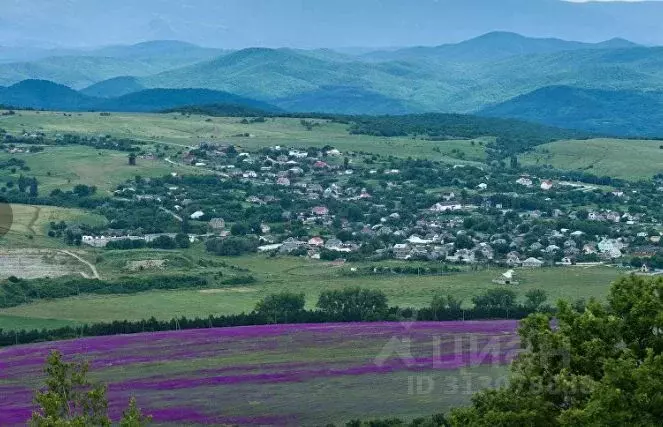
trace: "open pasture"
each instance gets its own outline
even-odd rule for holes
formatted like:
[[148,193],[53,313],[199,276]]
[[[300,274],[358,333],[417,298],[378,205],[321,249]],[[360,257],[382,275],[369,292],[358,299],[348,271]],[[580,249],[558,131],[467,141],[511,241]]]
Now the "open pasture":
[[[230,264],[245,268],[257,279],[257,283],[235,287],[220,286],[216,292],[193,290],[169,291],[155,291],[132,295],[92,295],[38,302],[6,309],[0,313],[29,318],[56,318],[80,322],[96,322],[123,319],[137,320],[153,317],[168,320],[174,317],[205,317],[211,314],[231,314],[251,311],[259,299],[267,295],[283,291],[302,292],[306,294],[308,308],[313,308],[321,291],[356,286],[384,291],[391,305],[420,308],[428,306],[436,293],[450,294],[464,301],[465,306],[471,306],[471,298],[497,286],[491,281],[501,274],[504,270],[491,269],[440,276],[392,275],[347,276],[341,273],[341,269],[328,263],[288,257],[274,259],[259,255],[224,259]],[[521,284],[513,288],[521,299],[529,289],[545,289],[551,305],[561,298],[569,300],[596,298],[602,300],[607,295],[610,284],[624,273],[617,269],[606,267],[564,267],[528,270],[524,269],[515,272]],[[155,258],[150,253],[144,257]]]
[[[248,150],[277,145],[306,148],[312,146],[321,147],[330,145],[342,151],[362,151],[399,157],[414,157],[453,162],[459,162],[457,153],[462,152],[465,160],[480,161],[485,159],[484,146],[490,141],[485,139],[478,141],[430,141],[408,138],[384,138],[362,135],[350,135],[347,131],[347,125],[320,121],[321,125],[308,130],[301,123],[301,119],[291,118],[270,118],[263,122],[243,124],[240,118],[211,117],[198,115],[115,113],[103,117],[96,113],[75,113],[70,116],[55,112],[39,112],[21,111],[17,115],[0,118],[0,127],[12,132],[26,130],[43,132],[50,136],[59,133],[72,133],[92,135],[107,134],[117,137],[171,144],[183,147],[196,145],[202,141],[221,141],[234,144]],[[147,177],[148,172],[138,172]]]
[[194,174],[202,172],[196,168],[170,164],[162,160],[154,160],[138,159],[136,166],[129,166],[127,153],[109,150],[102,150],[84,146],[47,146],[43,151],[35,153],[14,153],[0,152],[0,160],[7,160],[13,158],[24,160],[30,169],[27,173],[18,171],[13,174],[8,170],[0,170],[0,179],[6,180],[17,179],[21,173],[37,178],[39,185],[40,194],[48,195],[54,189],[69,190],[79,184],[97,187],[98,191],[106,195],[120,184],[139,175],[146,177],[160,177],[174,172]]
[[50,248],[62,246],[58,240],[47,238],[48,229],[50,222],[70,221],[94,226],[105,224],[106,219],[99,215],[92,214],[83,210],[50,206],[40,206],[16,204],[10,205],[12,214],[11,226],[6,235],[0,237],[0,248],[14,249],[19,248]]
[[[145,413],[153,415],[156,425],[193,425],[216,424],[251,425],[322,425],[330,422],[341,423],[357,418],[395,416],[410,418],[441,412],[468,403],[473,392],[499,384],[505,372],[505,367],[520,350],[515,321],[488,321],[484,322],[444,322],[293,325],[278,325],[182,331],[81,339],[0,349],[0,425],[24,425],[32,410],[32,392],[43,380],[42,365],[50,350],[60,350],[68,360],[90,360],[93,380],[108,382],[111,417],[117,419],[133,393]],[[412,378],[426,377],[425,392],[415,393]]]
[[593,139],[584,141],[575,140],[558,141],[538,146],[531,152],[520,156],[521,163],[528,165],[551,165],[557,169],[579,171],[599,176],[608,176],[630,180],[650,179],[656,174],[663,172],[663,152],[661,141],[633,140],[605,139]]

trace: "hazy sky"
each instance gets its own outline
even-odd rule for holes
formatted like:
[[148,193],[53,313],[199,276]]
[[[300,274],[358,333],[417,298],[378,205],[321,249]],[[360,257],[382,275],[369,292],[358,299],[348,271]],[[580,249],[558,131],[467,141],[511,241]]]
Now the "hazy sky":
[[623,37],[642,43],[663,44],[663,2],[618,2],[614,1],[590,2],[571,2],[559,0],[110,0],[0,0],[0,46],[92,46],[133,43],[157,39],[177,39],[214,47],[239,48],[250,46],[292,47],[392,46],[431,45],[458,41],[496,30],[512,31],[534,36],[548,36],[587,41],[598,41],[614,37]]

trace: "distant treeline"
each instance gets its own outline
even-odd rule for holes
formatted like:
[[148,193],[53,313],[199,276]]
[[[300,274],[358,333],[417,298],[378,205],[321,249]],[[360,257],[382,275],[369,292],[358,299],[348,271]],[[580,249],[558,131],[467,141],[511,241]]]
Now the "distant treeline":
[[209,105],[194,105],[172,108],[161,111],[163,113],[174,113],[200,115],[219,117],[263,117],[272,116],[273,113],[260,109],[242,105],[230,104],[213,104]]
[[41,145],[63,146],[74,145],[79,145],[88,146],[97,149],[103,149],[127,152],[137,152],[141,149],[137,146],[145,145],[145,142],[126,138],[117,138],[107,135],[96,137],[84,136],[72,134],[65,134],[60,137],[54,138],[50,138],[43,134],[40,134],[35,137],[15,136],[7,133],[4,137],[4,142],[12,144]]
[[473,298],[474,308],[468,309],[461,308],[461,301],[449,296],[435,295],[429,307],[418,310],[412,308],[388,307],[386,297],[381,291],[356,288],[321,292],[315,310],[306,310],[304,294],[283,293],[270,295],[259,301],[252,312],[233,315],[224,315],[190,319],[185,317],[162,321],[153,318],[137,321],[118,321],[77,326],[69,326],[51,330],[13,331],[0,330],[0,347],[21,344],[85,337],[196,329],[281,324],[364,322],[391,321],[439,321],[505,319],[522,319],[535,312],[553,312],[545,303],[545,292],[538,290],[528,292],[525,304],[515,304],[515,292],[509,289],[495,288]]
[[[69,326],[51,330],[11,331],[0,330],[0,347],[13,345],[87,337],[179,330],[265,325],[274,323],[272,319],[258,313],[252,312],[232,315],[211,316],[207,318],[198,318],[190,319],[185,317],[163,321],[153,318],[137,321],[117,321],[106,323],[85,324],[79,327]],[[521,319],[526,317],[534,311],[522,307],[515,309],[507,310],[495,308],[490,309],[482,308],[469,309],[458,312],[438,312],[435,318],[430,310],[402,309],[398,307],[391,307],[384,317],[375,318],[367,321],[391,321],[396,322],[405,319],[420,321],[444,321],[467,320],[504,319]],[[311,310],[293,314],[283,323],[294,324],[308,323],[355,322],[357,318],[340,319],[316,310]]]
[[354,118],[349,130],[351,134],[362,134],[387,137],[422,136],[438,139],[454,139],[463,138],[472,139],[489,136],[496,137],[496,142],[490,145],[499,152],[502,157],[508,155],[525,151],[532,147],[563,139],[580,139],[592,137],[591,133],[574,130],[569,130],[511,119],[497,119],[468,115],[430,113],[426,114],[395,116],[358,117]]

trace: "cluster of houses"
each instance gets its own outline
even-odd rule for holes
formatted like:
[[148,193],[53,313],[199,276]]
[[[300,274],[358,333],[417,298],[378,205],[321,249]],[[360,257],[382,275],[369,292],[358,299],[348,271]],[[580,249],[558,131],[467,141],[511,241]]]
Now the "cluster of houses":
[[[321,235],[302,239],[272,233],[269,225],[262,224],[258,252],[274,252],[319,258],[324,251],[337,253],[340,258],[359,251],[363,242],[373,237],[382,238],[386,245],[373,249],[371,257],[404,260],[429,260],[469,264],[488,262],[501,264],[510,267],[536,268],[552,264],[571,265],[584,258],[605,261],[622,258],[627,252],[632,239],[587,235],[583,231],[566,229],[553,230],[541,235],[515,231],[492,235],[479,232],[465,233],[463,220],[471,215],[505,215],[512,211],[490,201],[485,191],[494,185],[477,181],[471,186],[484,200],[471,199],[449,192],[440,194],[437,202],[416,212],[417,219],[402,219],[398,209],[388,210],[383,200],[373,195],[369,189],[351,185],[349,176],[361,174],[365,178],[381,173],[385,191],[399,187],[401,169],[389,168],[372,169],[372,165],[355,165],[338,150],[330,148],[323,151],[291,149],[279,146],[252,153],[238,152],[229,144],[203,143],[182,154],[181,161],[216,171],[221,180],[238,180],[260,186],[271,186],[298,198],[307,209],[296,211],[284,210],[283,219],[298,221]],[[612,227],[642,225],[645,219],[642,214],[624,213],[609,209],[596,209],[580,215],[580,211],[561,207],[546,211],[521,209],[516,212],[521,222],[532,222],[542,218],[561,218],[602,222]],[[192,201],[179,200],[168,211],[179,217],[185,215],[189,220],[207,222],[210,236],[227,236],[229,227],[224,220],[203,209],[193,211],[186,208]],[[529,192],[546,192],[544,197],[553,196],[558,189],[585,190],[585,185],[575,188],[574,184],[523,175],[509,178],[510,185],[523,186]],[[380,212],[380,220],[349,222],[347,218],[337,218],[332,208],[347,201],[368,204],[373,212]],[[266,192],[257,191],[243,199],[246,203],[258,207],[277,203],[279,199],[274,191]],[[83,244],[102,247],[114,239],[125,238],[150,240],[156,236],[131,236],[103,237],[84,236]],[[161,195],[131,194],[134,199],[162,201]],[[334,232],[339,226],[353,237],[341,241]],[[657,245],[661,237],[643,234],[652,245]],[[624,192],[614,190],[611,195],[625,199]],[[130,189],[124,188],[118,196],[125,195]],[[176,192],[177,186],[168,189]]]

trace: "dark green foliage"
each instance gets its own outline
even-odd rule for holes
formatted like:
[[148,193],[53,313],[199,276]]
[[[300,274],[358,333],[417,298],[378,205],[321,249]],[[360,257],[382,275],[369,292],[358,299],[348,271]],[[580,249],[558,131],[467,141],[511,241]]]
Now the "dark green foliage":
[[220,256],[237,256],[248,253],[257,251],[258,243],[257,239],[252,238],[233,237],[229,237],[224,239],[211,239],[206,242],[206,250]]
[[525,293],[526,302],[525,303],[525,307],[533,311],[537,310],[544,305],[547,300],[547,295],[545,291],[541,289],[532,289]]
[[302,293],[298,294],[286,292],[270,295],[260,300],[257,304],[254,311],[258,314],[268,319],[273,319],[274,323],[287,322],[288,316],[296,315],[304,310],[305,302],[305,295]]
[[[47,376],[45,389],[36,391],[35,402],[39,407],[28,422],[29,427],[79,427],[88,426],[109,427],[113,424],[108,414],[107,386],[101,383],[93,384],[88,380],[89,362],[64,362],[62,354],[57,351],[52,351],[48,357],[44,371]],[[143,415],[133,396],[130,400],[128,409],[124,412],[119,424],[122,427],[143,427],[148,425],[153,417]]]
[[472,301],[477,308],[500,309],[507,309],[515,307],[516,295],[514,290],[503,288],[499,288],[495,289],[490,289],[483,294],[473,297]]
[[532,315],[522,322],[520,332],[524,347],[528,349],[512,366],[512,374],[508,385],[498,390],[483,391],[474,396],[472,407],[452,411],[450,419],[453,426],[503,426],[518,425],[541,426],[581,426],[627,425],[650,426],[660,425],[663,415],[663,337],[660,333],[663,310],[663,280],[630,276],[619,280],[612,286],[606,307],[593,300],[588,305],[575,307],[565,302],[559,302],[554,327],[550,315],[538,314]]
[[387,298],[383,292],[376,290],[372,290],[356,287],[341,290],[325,291],[320,294],[316,307],[329,316],[333,318],[356,320],[370,320],[382,317],[388,308],[387,302]]

